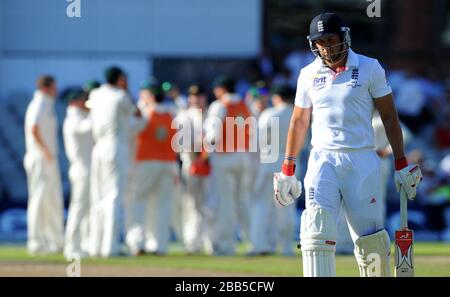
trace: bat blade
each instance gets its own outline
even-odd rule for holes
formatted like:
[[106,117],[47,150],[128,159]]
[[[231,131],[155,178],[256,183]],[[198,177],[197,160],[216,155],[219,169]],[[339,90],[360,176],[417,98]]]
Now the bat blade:
[[405,228],[405,229],[395,231],[395,277],[414,277],[413,248],[413,231]]

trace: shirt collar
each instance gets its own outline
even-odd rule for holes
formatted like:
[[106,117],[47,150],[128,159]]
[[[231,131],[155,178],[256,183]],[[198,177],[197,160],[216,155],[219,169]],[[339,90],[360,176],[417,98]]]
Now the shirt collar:
[[359,58],[357,54],[352,51],[352,49],[349,49],[348,52],[347,60],[346,65],[347,68],[354,67],[358,67],[359,65]]
[[176,113],[176,108],[173,107],[173,105],[170,105],[166,103],[157,103],[153,104],[149,104],[146,108],[148,108],[148,110],[153,110],[154,112],[161,113],[170,113],[173,117]]
[[275,109],[280,110],[282,110],[288,107],[288,103],[284,102],[280,102],[282,103],[279,103],[279,105],[275,106]]
[[[346,65],[346,70],[350,69],[352,67],[358,67],[359,65],[359,58],[357,54],[350,49],[348,51]],[[319,56],[315,59],[318,60],[319,66],[320,64],[320,69],[329,69]]]
[[233,103],[240,102],[241,100],[240,96],[238,94],[234,93],[229,93],[224,95],[224,101],[227,102]]
[[78,107],[73,106],[69,105],[67,108],[67,115],[76,115],[85,116],[89,113],[85,111]]
[[39,90],[36,90],[35,92],[35,96],[38,98],[42,98],[43,100],[53,104],[55,100],[54,99],[54,98],[50,96]]

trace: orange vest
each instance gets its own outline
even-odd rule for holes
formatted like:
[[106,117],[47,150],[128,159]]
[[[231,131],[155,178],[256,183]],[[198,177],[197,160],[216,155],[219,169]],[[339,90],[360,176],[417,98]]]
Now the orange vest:
[[[237,152],[239,148],[241,152],[242,151],[249,152],[250,128],[248,125],[244,125],[244,121],[251,116],[251,114],[245,102],[240,101],[235,103],[226,103],[225,107],[227,110],[225,118],[223,119],[222,130],[222,138],[219,142],[216,147],[219,151],[221,147],[223,152]],[[232,118],[235,120],[234,124],[227,128],[226,119],[227,117]],[[244,141],[238,142],[238,135],[244,135]],[[227,143],[231,149],[231,150],[227,147]]]
[[137,136],[137,147],[136,160],[141,161],[148,161],[152,160],[163,161],[176,161],[177,157],[175,152],[171,146],[171,141],[177,130],[171,128],[172,118],[171,114],[167,112],[161,113],[151,111],[149,115],[150,119],[145,129]]

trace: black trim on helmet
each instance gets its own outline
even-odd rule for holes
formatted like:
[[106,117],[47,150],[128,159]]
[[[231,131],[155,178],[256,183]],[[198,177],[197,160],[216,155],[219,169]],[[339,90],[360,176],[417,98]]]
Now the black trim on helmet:
[[[313,36],[307,36],[307,39],[309,43],[311,51],[315,56],[321,58],[323,62],[325,60],[320,54],[315,43],[316,40],[335,34],[336,33],[320,33],[322,34],[317,34]],[[345,47],[342,51],[337,53],[347,53],[351,46],[350,28],[348,27],[341,27],[341,33],[339,34],[341,38],[342,42],[336,45],[337,46],[344,45]]]

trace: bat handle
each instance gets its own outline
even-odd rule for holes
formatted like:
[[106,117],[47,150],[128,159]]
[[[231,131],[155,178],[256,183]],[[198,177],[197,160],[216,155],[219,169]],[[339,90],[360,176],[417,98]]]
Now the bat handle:
[[401,228],[404,229],[408,229],[408,220],[407,207],[408,200],[406,192],[403,188],[404,187],[401,187],[400,192],[400,210]]

